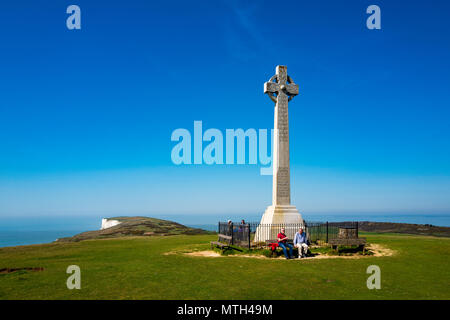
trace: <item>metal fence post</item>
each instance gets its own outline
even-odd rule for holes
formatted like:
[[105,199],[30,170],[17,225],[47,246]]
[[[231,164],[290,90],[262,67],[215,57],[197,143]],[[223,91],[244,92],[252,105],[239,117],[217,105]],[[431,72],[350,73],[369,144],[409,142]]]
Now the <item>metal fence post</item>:
[[231,224],[231,244],[234,245],[234,230],[233,221]]
[[328,220],[326,223],[326,242],[327,244],[329,239],[328,236],[328,230],[329,232],[328,224]]
[[248,239],[248,247],[249,251],[251,249],[250,240],[250,230],[251,232],[250,228],[250,224],[247,224]]
[[358,221],[356,221],[356,238],[359,238]]

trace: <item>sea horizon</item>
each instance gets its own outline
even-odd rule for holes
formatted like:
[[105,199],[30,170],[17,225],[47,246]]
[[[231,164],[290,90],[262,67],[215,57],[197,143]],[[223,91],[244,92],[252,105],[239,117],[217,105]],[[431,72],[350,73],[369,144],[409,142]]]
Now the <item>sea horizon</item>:
[[[0,247],[9,247],[13,246],[26,245],[50,243],[62,237],[69,237],[82,232],[101,229],[101,218],[115,217],[120,215],[103,216],[97,215],[90,215],[88,216],[33,216],[27,217],[23,216],[2,218],[0,222]],[[383,213],[336,213],[322,214],[315,213],[302,215],[306,221],[328,221],[332,222],[343,221],[362,221],[408,223],[413,224],[427,224],[444,227],[450,227],[450,213],[422,214],[416,213],[412,214],[400,213],[393,214]],[[222,214],[200,215],[174,214],[153,214],[147,215],[137,214],[121,215],[124,216],[145,216],[174,221],[187,226],[195,228],[199,228],[211,231],[217,230],[217,225],[218,221],[225,221],[229,219],[236,221],[244,219],[248,222],[259,222],[261,214],[234,214],[226,215]]]

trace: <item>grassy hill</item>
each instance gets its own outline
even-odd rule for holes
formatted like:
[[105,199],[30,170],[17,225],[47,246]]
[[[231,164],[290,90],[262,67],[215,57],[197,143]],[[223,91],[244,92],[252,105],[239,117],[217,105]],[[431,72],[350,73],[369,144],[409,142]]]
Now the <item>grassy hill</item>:
[[360,231],[372,232],[383,233],[402,233],[409,234],[426,235],[433,236],[450,237],[450,227],[446,227],[436,226],[428,224],[414,224],[402,223],[380,222],[375,222],[363,221],[358,223]]
[[[180,235],[172,236],[130,237],[72,242],[59,242],[50,244],[0,248],[0,268],[43,268],[0,273],[0,299],[450,299],[448,287],[450,280],[450,238],[391,234],[364,234],[369,242],[387,247],[395,251],[395,255],[382,257],[363,257],[359,259],[312,259],[306,260],[260,259],[237,256],[209,257],[196,257],[181,253],[196,250],[209,250],[209,241],[216,239],[216,235]],[[81,290],[70,290],[66,289],[67,267],[74,264],[81,268]],[[375,264],[381,268],[381,290],[370,290],[366,287],[367,267]]]
[[124,237],[129,236],[163,236],[185,234],[185,235],[208,234],[212,233],[201,229],[191,228],[172,221],[146,217],[114,217],[107,220],[116,220],[120,222],[120,224],[103,230],[87,231],[71,237],[58,239],[58,242],[74,242],[84,240]]

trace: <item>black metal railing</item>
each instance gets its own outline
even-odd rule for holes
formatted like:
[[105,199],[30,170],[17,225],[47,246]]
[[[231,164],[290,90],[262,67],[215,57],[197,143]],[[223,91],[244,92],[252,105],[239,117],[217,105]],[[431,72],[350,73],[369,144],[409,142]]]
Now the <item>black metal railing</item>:
[[307,228],[307,232],[310,242],[316,242],[320,241],[327,242],[332,239],[335,239],[339,237],[339,229],[355,229],[356,238],[358,234],[358,222],[353,221],[339,222],[330,222],[306,222]]
[[262,224],[258,222],[243,223],[235,222],[218,222],[218,231],[219,235],[224,235],[229,244],[250,249],[252,246],[264,243],[268,240],[276,241],[278,234],[283,227],[288,238],[293,239],[296,232],[301,228],[306,232],[308,240],[313,243],[324,242],[326,243],[330,240],[349,235],[358,238],[358,222],[351,221],[341,222],[330,222],[313,222],[297,223],[275,224]]
[[218,227],[218,233],[232,238],[228,240],[229,244],[238,246],[243,247],[247,247],[250,249],[251,245],[252,237],[252,225],[247,223],[219,222]]

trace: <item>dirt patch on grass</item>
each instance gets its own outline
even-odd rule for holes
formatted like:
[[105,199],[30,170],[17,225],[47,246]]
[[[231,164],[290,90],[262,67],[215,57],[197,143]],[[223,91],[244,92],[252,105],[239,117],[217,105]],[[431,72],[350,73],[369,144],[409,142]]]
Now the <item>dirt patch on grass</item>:
[[[195,257],[238,257],[251,258],[266,259],[268,258],[262,255],[250,255],[240,254],[222,255],[217,252],[211,250],[207,250],[205,251],[184,252],[182,254]],[[164,254],[170,254],[176,254],[176,252],[169,252]]]
[[44,271],[44,268],[40,267],[28,267],[24,268],[6,268],[0,269],[0,274],[6,274],[15,272],[20,271],[33,271],[35,272]]
[[366,246],[366,250],[368,250],[373,253],[370,255],[355,254],[349,255],[330,255],[319,253],[312,257],[307,257],[302,259],[306,260],[315,259],[333,259],[337,258],[348,259],[360,259],[370,257],[380,257],[391,256],[395,254],[395,251],[393,250],[378,244],[369,244]]
[[378,244],[369,244],[367,247],[367,249],[371,250],[373,252],[373,256],[379,257],[384,256],[391,256],[395,254],[395,251]]
[[184,253],[185,255],[199,257],[219,257],[223,256],[214,251],[210,250],[206,251],[200,251],[190,252]]
[[[395,251],[378,244],[369,244],[366,248],[372,252],[372,255],[363,255],[359,254],[347,255],[330,255],[318,253],[313,256],[307,257],[300,259],[295,260],[305,260],[328,259],[359,259],[369,257],[378,257],[391,256],[395,254]],[[210,250],[204,250],[206,251],[183,252],[168,252],[164,255],[175,254],[183,254],[188,256],[197,257],[236,257],[251,258],[260,259],[281,260],[285,260],[284,256],[280,256],[276,258],[270,258],[262,255],[234,254],[226,255],[222,255],[217,252]]]

